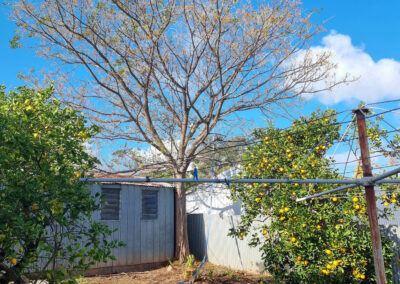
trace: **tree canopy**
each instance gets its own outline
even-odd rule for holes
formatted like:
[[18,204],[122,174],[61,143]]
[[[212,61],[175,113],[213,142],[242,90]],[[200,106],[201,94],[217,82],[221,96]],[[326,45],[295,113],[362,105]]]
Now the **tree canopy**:
[[[13,3],[14,11],[12,17],[18,26],[17,34],[13,41],[14,46],[18,46],[24,38],[34,38],[30,41],[39,54],[57,64],[57,68],[50,76],[56,83],[57,90],[65,102],[80,109],[96,124],[102,129],[101,138],[109,140],[124,140],[130,148],[142,144],[156,148],[164,156],[165,167],[169,167],[176,178],[184,177],[191,162],[202,153],[208,137],[213,130],[221,131],[224,125],[231,125],[237,113],[256,109],[271,112],[273,107],[285,107],[287,102],[300,96],[332,88],[347,78],[332,78],[335,66],[330,61],[330,54],[326,52],[311,53],[307,47],[320,28],[310,22],[311,13],[304,12],[299,1],[285,0],[264,1],[184,0],[161,1],[155,0],[76,0],[58,0],[42,1],[20,0]],[[188,253],[184,216],[185,212],[184,189],[183,184],[177,184],[177,233],[177,254],[182,260]],[[152,165],[141,165],[145,170]]]

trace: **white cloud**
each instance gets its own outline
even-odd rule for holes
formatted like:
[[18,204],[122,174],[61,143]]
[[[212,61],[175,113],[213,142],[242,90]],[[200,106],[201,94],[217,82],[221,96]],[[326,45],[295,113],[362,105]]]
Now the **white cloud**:
[[337,33],[333,31],[323,38],[321,46],[312,47],[311,50],[316,52],[323,51],[331,51],[333,62],[337,64],[336,77],[340,78],[347,73],[354,77],[360,78],[355,82],[333,88],[333,91],[327,92],[317,95],[317,97],[323,104],[332,104],[345,101],[360,100],[367,102],[374,102],[387,99],[400,98],[400,62],[393,59],[386,58],[374,61],[368,53],[366,53],[362,47],[357,47],[352,44],[350,36]]

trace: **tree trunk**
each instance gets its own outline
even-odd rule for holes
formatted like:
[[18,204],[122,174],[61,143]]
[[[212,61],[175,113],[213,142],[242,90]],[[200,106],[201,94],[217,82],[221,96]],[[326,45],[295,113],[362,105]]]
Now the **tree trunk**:
[[[185,187],[183,182],[179,182],[175,184],[176,188],[175,203],[175,258],[183,262],[184,262],[189,254],[189,248],[187,226],[186,203]],[[177,174],[175,178],[184,178],[185,174]]]

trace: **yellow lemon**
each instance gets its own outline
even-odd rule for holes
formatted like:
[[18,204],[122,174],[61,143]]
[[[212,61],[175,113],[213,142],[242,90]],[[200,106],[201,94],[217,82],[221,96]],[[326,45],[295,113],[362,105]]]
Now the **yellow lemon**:
[[285,219],[284,215],[283,217],[282,215],[280,218],[281,221],[284,221]]
[[287,207],[285,207],[284,210],[286,212],[290,211],[291,210]]
[[291,240],[292,243],[295,243],[297,241],[295,237],[292,237]]
[[354,201],[352,202],[358,202],[360,200],[356,197],[355,196],[352,200]]
[[17,261],[14,257],[10,256],[8,256],[9,261],[14,265],[18,262]]
[[385,206],[389,206],[389,203],[387,202],[384,203]]
[[339,200],[335,197],[333,197],[332,200],[333,202],[337,202]]
[[327,249],[325,251],[326,254],[330,255],[332,253],[331,250]]
[[308,261],[304,261],[303,264],[306,266],[308,263]]
[[37,139],[39,138],[39,134],[38,133],[34,133],[33,136],[36,140]]
[[339,264],[339,262],[335,260],[334,262],[333,260],[333,265],[336,266],[340,265]]
[[284,209],[279,209],[279,213],[284,213]]
[[30,105],[25,109],[28,111],[34,111],[34,108]]
[[304,222],[302,225],[303,229],[304,228],[307,226]]

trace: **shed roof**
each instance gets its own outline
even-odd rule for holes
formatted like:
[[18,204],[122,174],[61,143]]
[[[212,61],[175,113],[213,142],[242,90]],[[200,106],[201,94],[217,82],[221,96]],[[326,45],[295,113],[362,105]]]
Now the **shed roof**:
[[[154,187],[167,187],[171,188],[175,187],[173,185],[169,183],[158,182],[130,182],[125,180],[128,178],[147,178],[145,177],[139,176],[135,176],[130,173],[108,173],[97,171],[92,173],[94,178],[99,179],[106,179],[103,181],[99,181],[100,183],[109,184],[132,184],[145,186]],[[112,179],[112,181],[109,180]],[[118,180],[120,179],[121,181]]]

